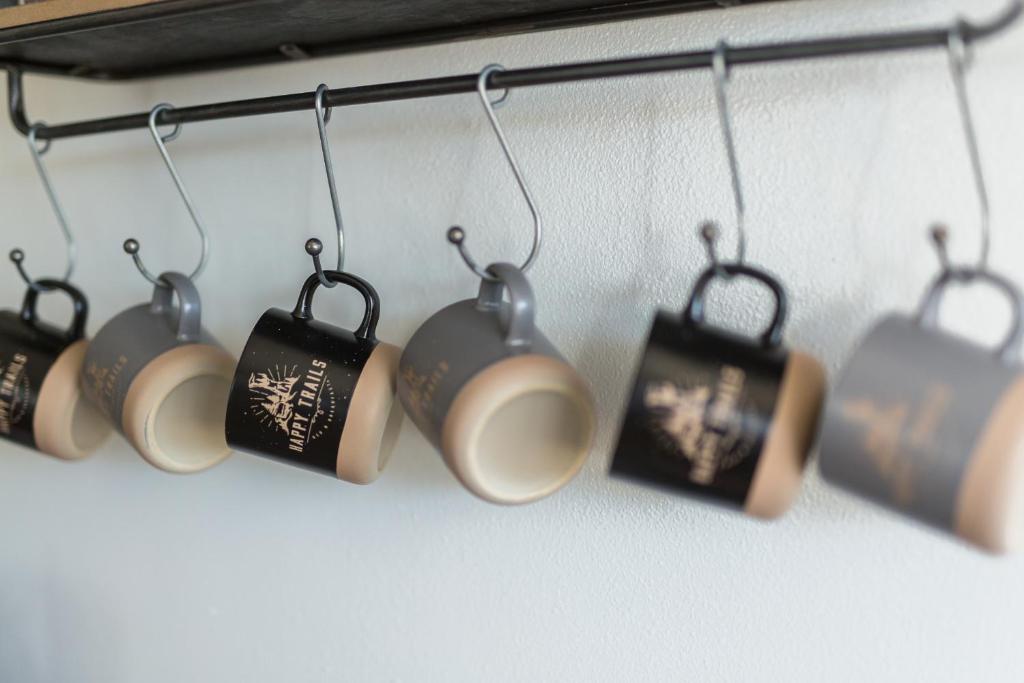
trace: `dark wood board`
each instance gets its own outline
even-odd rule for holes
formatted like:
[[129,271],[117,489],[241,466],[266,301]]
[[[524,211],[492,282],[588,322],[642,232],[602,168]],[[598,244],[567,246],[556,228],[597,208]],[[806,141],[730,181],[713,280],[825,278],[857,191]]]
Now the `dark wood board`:
[[[138,5],[0,28],[0,61],[20,63],[27,69],[96,78],[127,78],[268,63],[355,52],[541,30],[737,5],[737,0],[641,0],[609,2],[598,0],[162,0]],[[0,26],[16,22],[3,22],[3,12],[22,12],[25,8],[0,9]]]

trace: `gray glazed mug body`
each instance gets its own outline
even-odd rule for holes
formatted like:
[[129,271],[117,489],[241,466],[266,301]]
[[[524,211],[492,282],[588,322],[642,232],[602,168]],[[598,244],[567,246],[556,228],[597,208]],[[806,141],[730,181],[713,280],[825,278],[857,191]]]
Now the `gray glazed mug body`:
[[[585,384],[551,343],[534,325],[534,304],[531,286],[518,268],[504,263],[489,267],[499,281],[482,281],[478,297],[454,303],[431,316],[415,333],[405,349],[400,362],[398,394],[408,415],[432,444],[442,453],[451,470],[472,492],[491,502],[523,504],[556,491],[576,474],[589,449],[593,430],[593,405]],[[540,410],[549,409],[558,412],[567,420],[563,433],[537,434],[538,441],[548,436],[558,443],[553,450],[545,444],[521,444],[523,453],[507,452],[497,445],[498,433],[488,447],[483,431],[502,429],[493,423],[507,421],[503,428],[529,430],[531,422],[544,419],[528,404],[532,399]],[[503,302],[503,292],[509,291],[510,303]],[[518,407],[504,409],[518,401]]]
[[[198,292],[189,277],[170,271],[161,275],[150,303],[132,307],[115,316],[103,326],[89,346],[83,366],[81,381],[83,393],[151,464],[172,472],[191,472],[207,468],[229,455],[222,429],[227,391],[233,369],[233,360],[207,331],[201,327],[201,306]],[[179,390],[193,379],[188,394]],[[224,378],[223,401],[218,379]],[[212,423],[220,423],[215,431],[211,427]],[[167,402],[177,392],[175,401]]]
[[[1020,341],[1020,297],[1013,285],[993,274],[962,270],[945,272],[931,288],[917,317],[890,314],[871,330],[847,364],[827,406],[821,441],[820,469],[825,479],[850,491],[992,550],[1003,550],[1017,531],[1007,512],[1020,497],[1015,483],[1004,474],[1021,439],[1019,410],[1024,407],[1020,370],[1013,360]],[[993,351],[937,329],[938,308],[944,288],[952,281],[970,282],[980,279],[1000,287],[1014,302],[1015,318],[1009,337],[1000,349]]]

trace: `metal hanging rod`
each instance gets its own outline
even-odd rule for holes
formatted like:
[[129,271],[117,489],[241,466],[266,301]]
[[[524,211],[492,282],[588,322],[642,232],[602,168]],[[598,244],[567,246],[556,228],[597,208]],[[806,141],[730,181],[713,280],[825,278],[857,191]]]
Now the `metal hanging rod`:
[[[730,66],[933,48],[947,49],[951,26],[930,29],[817,39],[729,48],[727,58]],[[487,86],[492,89],[520,88],[579,81],[714,67],[714,50],[704,50],[653,56],[614,59],[501,71],[490,75]],[[478,74],[463,75],[344,88],[326,91],[323,100],[325,107],[335,107],[476,92]],[[156,120],[160,126],[315,109],[316,92],[292,94],[192,106],[163,111]],[[39,127],[35,136],[42,141],[149,127],[149,112]],[[984,23],[958,22],[965,45],[997,34],[1017,21],[1024,10],[1021,0],[1014,0],[1000,15]],[[13,125],[26,136],[32,126],[25,113],[21,68],[13,64],[0,64],[8,73],[8,102]]]

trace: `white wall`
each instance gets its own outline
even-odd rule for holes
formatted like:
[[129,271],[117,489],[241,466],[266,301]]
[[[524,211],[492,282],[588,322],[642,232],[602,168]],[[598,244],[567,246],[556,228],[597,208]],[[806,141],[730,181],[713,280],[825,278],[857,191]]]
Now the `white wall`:
[[[391,467],[379,482],[363,489],[241,454],[206,474],[177,478],[152,469],[117,439],[88,461],[70,464],[0,445],[0,681],[22,682],[337,681],[710,681],[1023,680],[1024,560],[995,560],[829,489],[812,470],[795,510],[770,525],[608,479],[606,470],[632,367],[656,306],[679,308],[704,257],[694,233],[702,218],[717,217],[732,226],[731,198],[708,72],[522,90],[500,114],[547,218],[548,240],[531,276],[540,301],[540,325],[594,384],[602,426],[593,457],[570,488],[536,505],[510,510],[481,503],[462,490],[408,422]],[[935,52],[737,69],[730,90],[749,206],[750,256],[783,276],[793,299],[788,341],[819,354],[834,372],[873,319],[885,310],[912,308],[936,265],[924,231],[935,218],[952,224],[957,259],[976,255],[977,211],[944,53]],[[443,237],[452,222],[464,224],[480,259],[520,259],[528,244],[528,217],[476,99],[466,96],[340,109],[330,126],[350,243],[349,268],[373,280],[384,300],[381,336],[401,344],[434,309],[475,292],[475,282]],[[138,110],[165,99],[178,105],[312,89],[321,80],[335,87],[473,71],[494,60],[510,67],[708,46],[721,36],[738,43],[942,23],[959,11],[985,19],[1002,1],[795,0],[749,8],[134,84],[81,84],[34,78],[28,81],[30,114],[50,122]],[[301,245],[311,234],[330,239],[331,218],[312,112],[189,126],[171,149],[212,230],[212,259],[201,282],[207,325],[236,353],[262,309],[290,305],[310,267]],[[123,238],[137,235],[152,269],[189,268],[197,250],[185,215],[146,131],[56,143],[47,159],[83,245],[77,281],[92,298],[92,332],[114,312],[147,298],[150,290],[119,249]],[[993,197],[994,264],[1017,276],[1024,234],[1024,28],[979,47],[970,86]],[[0,250],[24,246],[33,273],[60,269],[55,227],[21,138],[0,124]],[[991,341],[1003,330],[1006,306],[986,292],[959,295],[947,308],[952,326]],[[738,287],[715,295],[716,319],[749,330],[764,320],[764,299]],[[355,320],[356,297],[337,292],[320,296],[317,315],[340,322]],[[3,306],[17,306],[23,289],[10,267],[0,268]]]

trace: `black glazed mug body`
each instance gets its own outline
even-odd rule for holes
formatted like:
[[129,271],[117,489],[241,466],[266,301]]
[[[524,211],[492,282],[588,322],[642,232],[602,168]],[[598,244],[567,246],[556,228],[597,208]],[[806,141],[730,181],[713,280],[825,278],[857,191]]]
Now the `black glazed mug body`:
[[320,284],[317,274],[307,279],[295,311],[270,309],[257,321],[240,358],[229,398],[225,430],[228,443],[234,448],[333,476],[355,483],[369,483],[378,476],[392,450],[400,422],[395,395],[399,349],[377,340],[375,330],[379,314],[379,297],[370,284],[346,272],[324,271],[331,282],[347,284],[362,294],[367,307],[361,324],[355,332],[314,319],[311,310],[312,294]]
[[[0,437],[63,459],[76,459],[89,454],[105,438],[107,431],[100,420],[81,399],[77,378],[87,343],[84,338],[88,307],[85,297],[78,289],[62,281],[42,279],[27,291],[21,312],[0,311]],[[62,292],[71,299],[74,320],[66,331],[39,320],[36,311],[39,295],[47,292]]]
[[776,313],[770,329],[757,340],[708,326],[703,321],[703,289],[717,273],[709,269],[698,282],[686,312],[682,316],[661,312],[656,315],[635,380],[611,468],[613,474],[709,500],[760,517],[777,517],[789,507],[799,488],[803,466],[814,433],[824,391],[824,372],[815,360],[798,352],[789,352],[780,342],[785,313],[785,297],[780,285],[769,275],[745,266],[727,265],[736,274],[750,276],[766,284],[776,297]]

